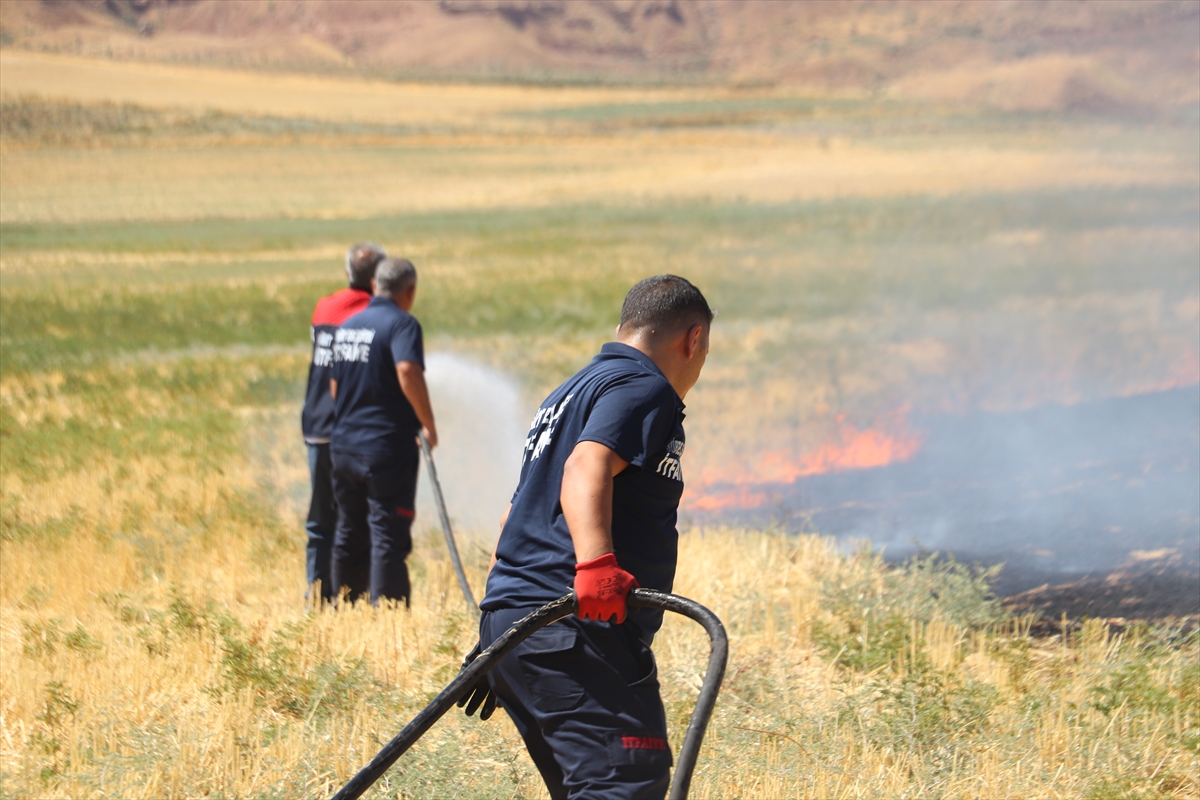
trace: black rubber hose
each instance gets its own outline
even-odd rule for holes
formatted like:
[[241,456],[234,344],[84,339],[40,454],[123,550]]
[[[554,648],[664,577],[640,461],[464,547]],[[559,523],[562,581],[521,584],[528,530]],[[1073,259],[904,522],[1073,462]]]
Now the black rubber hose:
[[723,679],[728,659],[728,638],[722,622],[713,612],[695,601],[668,593],[645,589],[635,589],[630,594],[627,604],[634,607],[663,609],[684,615],[698,622],[709,635],[711,648],[708,665],[692,715],[679,752],[668,796],[669,800],[686,800],[701,746]]
[[[496,664],[526,638],[540,628],[575,613],[577,606],[573,595],[567,595],[540,608],[517,622],[472,662],[425,708],[334,796],[332,800],[356,800],[393,765],[399,757],[413,744]],[[728,640],[723,624],[711,611],[694,601],[664,592],[635,588],[626,602],[631,607],[668,610],[688,617],[703,625],[710,638],[711,649],[707,671],[677,759],[675,771],[668,797],[672,800],[685,800],[701,745],[723,679],[728,655]]]
[[480,612],[466,577],[453,534],[431,449],[423,433],[418,435],[421,449],[424,456],[439,515],[444,537],[462,594],[472,614],[478,619]]

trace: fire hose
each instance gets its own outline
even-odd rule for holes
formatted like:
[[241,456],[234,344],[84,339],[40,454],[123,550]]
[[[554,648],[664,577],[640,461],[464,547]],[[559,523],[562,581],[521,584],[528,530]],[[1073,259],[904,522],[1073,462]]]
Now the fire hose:
[[460,588],[468,607],[478,620],[479,614],[478,605],[469,586],[455,541],[430,446],[422,432],[418,437],[421,449],[424,456],[439,515],[444,537]]
[[[577,612],[575,595],[569,594],[538,609],[517,622],[461,671],[457,677],[420,712],[361,770],[334,796],[332,800],[353,800],[359,797],[376,781],[440,718],[475,686],[480,678],[535,631]],[[687,796],[702,741],[715,704],[725,671],[728,652],[728,640],[723,624],[713,612],[692,600],[668,593],[645,589],[633,589],[627,597],[628,607],[668,610],[688,617],[699,623],[709,635],[711,647],[707,670],[678,757],[668,796],[669,800],[684,800]]]

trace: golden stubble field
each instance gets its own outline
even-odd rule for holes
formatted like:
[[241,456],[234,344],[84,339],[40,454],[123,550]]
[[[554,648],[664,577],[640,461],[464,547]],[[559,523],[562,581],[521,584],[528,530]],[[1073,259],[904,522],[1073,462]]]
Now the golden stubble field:
[[[16,797],[323,796],[333,792],[450,679],[472,627],[434,533],[422,537],[414,560],[418,591],[412,610],[364,608],[305,616],[293,589],[271,574],[273,561],[254,557],[259,531],[227,525],[219,541],[177,546],[148,577],[134,545],[79,538],[53,550],[10,549],[4,564],[2,646],[20,665],[3,673],[5,794]],[[906,622],[909,645],[893,654],[895,673],[842,671],[820,654],[826,626],[845,624],[824,602],[829,586],[849,585],[878,602],[884,578],[878,561],[844,558],[825,540],[723,530],[684,538],[677,592],[706,600],[734,635],[730,671],[693,786],[694,797],[1068,797],[1101,787],[1154,786],[1162,796],[1195,797],[1194,758],[1175,744],[1194,730],[1194,717],[1148,718],[1141,698],[1111,678],[1113,671],[1147,678],[1185,696],[1194,670],[1183,653],[1141,667],[1145,642],[1111,636],[1100,622],[1061,642],[1030,643],[1018,627],[976,632],[940,619]],[[483,725],[454,711],[406,754],[373,797],[537,797],[543,789],[512,728],[502,715]],[[669,619],[655,646],[674,738],[680,736],[698,686],[706,647],[697,627]],[[481,582],[482,557],[472,557],[471,578]]]
[[[85,111],[64,145],[48,125],[0,141],[3,465],[0,552],[0,789],[4,797],[309,797],[334,791],[450,679],[474,634],[428,519],[413,559],[414,607],[313,612],[301,598],[306,472],[296,426],[308,311],[318,295],[337,287],[340,255],[362,226],[421,264],[432,344],[512,372],[532,404],[612,330],[612,304],[632,279],[664,268],[696,276],[722,307],[713,362],[689,404],[689,449],[698,479],[731,465],[752,480],[775,474],[755,456],[764,447],[801,449],[796,431],[836,429],[835,414],[888,412],[901,391],[951,383],[985,407],[1007,408],[1078,397],[1081,384],[1116,394],[1191,382],[1200,302],[1186,278],[1164,287],[1092,278],[1088,265],[1172,276],[1198,245],[1186,221],[1132,213],[1078,228],[1070,205],[1094,194],[1123,208],[1171,209],[1199,180],[1192,128],[1059,119],[978,126],[971,114],[930,106],[936,133],[890,128],[897,110],[856,97],[821,106],[778,90],[560,88],[399,84],[92,61],[0,50],[5,102]],[[875,554],[775,532],[710,529],[684,532],[677,590],[714,608],[733,635],[729,675],[694,782],[694,797],[1196,797],[1200,716],[1195,634],[1134,626],[1120,636],[1095,622],[1051,640],[1030,639],[1023,620],[1005,620],[976,574],[927,562],[892,571]],[[375,797],[537,797],[543,789],[510,724],[500,716],[484,725],[454,713],[441,722],[378,787]],[[676,746],[697,690],[705,643],[691,622],[670,620],[655,646]],[[113,134],[87,127],[125,102],[185,121]],[[928,301],[992,269],[1002,276],[970,296],[967,310]],[[988,296],[1058,268],[1067,287],[989,301]],[[464,552],[478,590],[491,531],[466,531]],[[987,205],[990,194],[1038,202],[1018,220]],[[1093,346],[1090,333],[1115,320],[1122,335]],[[892,267],[923,288],[901,301]],[[943,333],[982,329],[964,345]]]

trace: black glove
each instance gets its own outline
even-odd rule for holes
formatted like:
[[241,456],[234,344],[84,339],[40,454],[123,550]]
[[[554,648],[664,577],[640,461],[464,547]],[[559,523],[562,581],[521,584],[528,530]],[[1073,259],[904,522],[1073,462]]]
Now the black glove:
[[[497,699],[485,674],[479,678],[478,682],[463,695],[456,703],[459,708],[465,707],[465,714],[472,717],[478,708],[480,721],[485,721],[491,717],[497,705]],[[476,646],[465,656],[461,669],[466,669],[482,652],[481,644],[477,642]]]

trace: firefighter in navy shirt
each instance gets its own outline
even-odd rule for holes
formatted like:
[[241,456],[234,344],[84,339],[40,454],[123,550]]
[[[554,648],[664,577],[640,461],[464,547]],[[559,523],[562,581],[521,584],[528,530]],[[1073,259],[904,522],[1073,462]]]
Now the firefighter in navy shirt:
[[335,400],[335,419],[331,445],[334,490],[339,512],[332,559],[332,590],[336,598],[344,591],[351,602],[367,595],[373,604],[382,598],[408,602],[411,588],[405,559],[411,550],[411,535],[419,458],[418,433],[424,434],[433,448],[437,443],[437,434],[424,376],[422,329],[411,313],[417,286],[416,268],[406,259],[386,259],[376,268],[374,296],[366,309],[343,323],[334,334],[331,392]]
[[372,283],[377,265],[386,257],[382,247],[368,242],[354,245],[345,255],[349,287],[319,300],[313,312],[311,334],[313,345],[305,402],[302,413],[302,431],[307,446],[312,490],[307,520],[306,573],[310,593],[314,591],[313,584],[319,584],[319,597],[323,602],[332,598],[331,555],[336,525],[336,505],[333,492],[329,444],[334,424],[334,402],[329,392],[332,369],[332,347],[335,329],[346,319],[365,308],[371,300]]
[[[578,615],[537,631],[492,670],[476,689],[476,699],[491,690],[515,723],[553,798],[662,798],[667,791],[671,758],[651,641],[661,622],[661,611],[642,610],[626,615],[625,595],[635,586],[671,591],[677,562],[677,509],[683,489],[684,397],[696,382],[706,359],[712,313],[700,291],[683,278],[664,274],[635,284],[624,301],[616,342],[606,344],[592,362],[553,392],[536,413],[526,439],[520,478],[497,543],[482,609],[480,647],[487,646],[532,610],[573,589],[579,605]],[[485,709],[496,700],[483,699]]]

